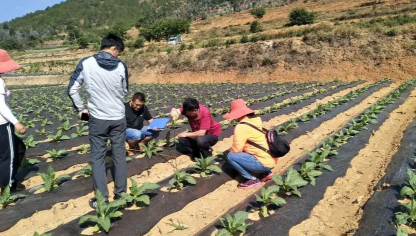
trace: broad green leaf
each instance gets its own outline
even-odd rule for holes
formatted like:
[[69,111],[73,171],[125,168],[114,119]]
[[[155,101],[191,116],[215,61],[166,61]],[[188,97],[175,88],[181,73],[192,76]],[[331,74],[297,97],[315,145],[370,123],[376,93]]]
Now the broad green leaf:
[[213,165],[211,165],[207,167],[207,169],[213,172],[220,173],[222,172],[222,170],[219,166]]
[[136,202],[141,202],[147,205],[151,204],[150,203],[150,199],[148,195],[143,195],[141,196],[137,198],[136,197]]
[[196,182],[195,178],[193,178],[193,177],[189,175],[190,176],[186,176],[185,179],[188,183],[193,185],[197,183]]
[[407,196],[412,197],[415,193],[410,187],[406,186],[405,186],[401,189],[400,194],[400,196],[403,197]]
[[117,212],[113,212],[110,216],[110,218],[117,218],[123,215],[124,214],[120,211],[115,211]]
[[398,227],[397,232],[397,236],[408,236],[408,232],[406,228],[404,227]]
[[95,222],[98,220],[97,216],[89,215],[85,215],[87,216],[82,216],[79,221],[79,224],[82,224],[88,221]]
[[100,228],[104,229],[104,231],[108,233],[111,227],[111,223],[110,218],[106,217],[107,218],[99,218],[97,221],[97,223],[102,227]]
[[283,198],[277,197],[273,199],[271,199],[271,202],[277,206],[282,206],[280,205],[286,204],[286,202]]
[[232,236],[232,234],[225,229],[221,229],[221,231],[220,229],[216,235],[217,236]]

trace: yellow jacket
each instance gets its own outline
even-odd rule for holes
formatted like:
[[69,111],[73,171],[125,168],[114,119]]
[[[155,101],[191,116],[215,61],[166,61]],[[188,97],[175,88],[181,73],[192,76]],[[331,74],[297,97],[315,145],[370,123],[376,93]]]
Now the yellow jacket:
[[[271,155],[264,151],[247,143],[247,139],[265,148],[269,149],[267,141],[265,134],[260,132],[252,127],[244,124],[237,124],[234,131],[233,144],[229,152],[239,153],[244,152],[250,154],[254,156],[266,167],[273,168],[276,163],[275,159]],[[244,122],[249,123],[261,129],[262,129],[262,121],[260,117],[250,118],[246,116],[239,122]]]

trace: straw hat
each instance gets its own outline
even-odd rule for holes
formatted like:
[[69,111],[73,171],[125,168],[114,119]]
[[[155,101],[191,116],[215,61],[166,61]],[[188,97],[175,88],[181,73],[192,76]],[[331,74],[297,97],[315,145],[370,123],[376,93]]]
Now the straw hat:
[[11,59],[7,51],[0,49],[0,74],[10,72],[16,70],[20,68],[20,65]]
[[230,103],[230,112],[224,115],[223,118],[226,119],[237,119],[249,114],[253,113],[255,112],[251,109],[247,107],[246,102],[242,99],[238,99],[233,101]]

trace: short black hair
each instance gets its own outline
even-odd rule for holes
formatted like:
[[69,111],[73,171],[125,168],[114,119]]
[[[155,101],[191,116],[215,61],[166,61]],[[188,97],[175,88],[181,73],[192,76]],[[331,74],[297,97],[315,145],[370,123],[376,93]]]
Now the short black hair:
[[183,110],[186,111],[192,111],[198,109],[199,109],[199,102],[194,98],[187,98],[183,103]]
[[133,95],[132,100],[132,101],[136,101],[137,99],[142,102],[146,102],[146,99],[144,94],[140,92],[137,92]]
[[118,36],[112,33],[111,33],[102,39],[101,44],[101,50],[102,50],[115,46],[116,48],[119,52],[123,52],[125,48],[125,46],[123,40]]

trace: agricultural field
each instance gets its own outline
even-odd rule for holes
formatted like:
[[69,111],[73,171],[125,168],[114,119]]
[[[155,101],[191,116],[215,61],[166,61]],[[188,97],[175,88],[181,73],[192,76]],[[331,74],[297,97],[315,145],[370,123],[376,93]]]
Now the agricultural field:
[[[89,149],[88,124],[79,120],[66,93],[66,85],[30,85],[10,86],[13,95],[10,103],[19,120],[29,128],[23,139],[28,149],[26,157],[17,176],[28,189],[10,195],[5,191],[0,198],[0,234],[5,236],[26,235],[145,235],[150,236],[173,235],[288,235],[387,235],[413,233],[413,229],[409,227],[415,219],[415,152],[413,143],[416,124],[416,78],[401,82],[385,78],[374,82],[355,80],[346,82],[339,80],[274,83],[261,83],[134,84],[130,85],[130,95],[138,91],[146,92],[148,108],[155,117],[166,117],[171,108],[180,106],[185,97],[193,96],[210,109],[215,120],[221,123],[222,133],[213,149],[215,154],[212,158],[192,160],[189,156],[177,154],[175,134],[190,128],[185,119],[173,120],[155,142],[149,142],[143,153],[128,158],[129,190],[123,199],[106,204],[103,200],[95,212],[88,205],[88,201],[93,195]],[[226,161],[226,154],[231,145],[235,121],[223,120],[222,115],[229,111],[229,102],[242,97],[262,119],[264,128],[277,130],[280,135],[291,144],[291,152],[279,159],[273,171],[274,177],[259,188],[247,190],[237,189],[237,183],[242,180]],[[109,192],[113,189],[111,146],[109,142],[106,162]]]

